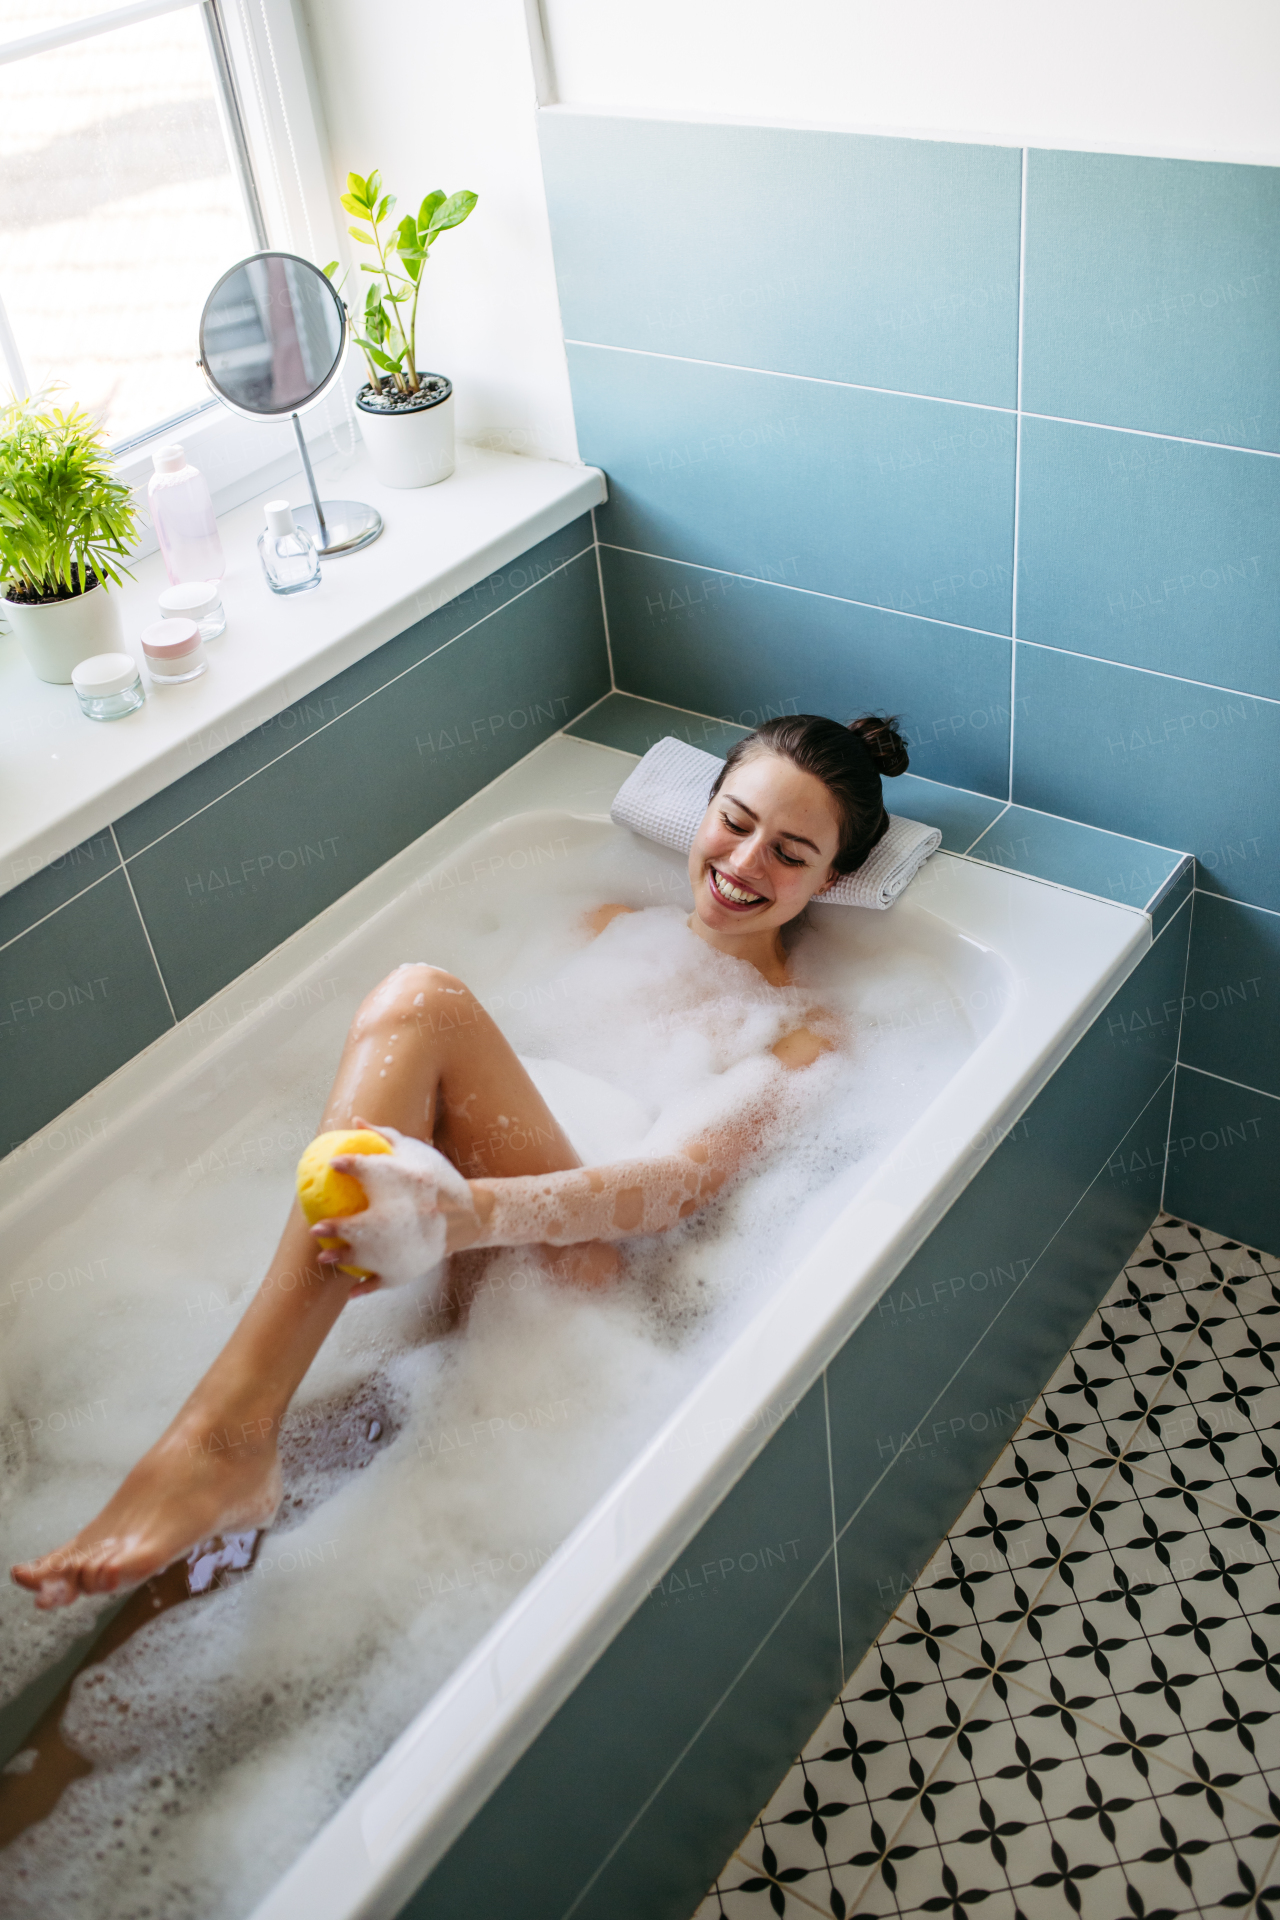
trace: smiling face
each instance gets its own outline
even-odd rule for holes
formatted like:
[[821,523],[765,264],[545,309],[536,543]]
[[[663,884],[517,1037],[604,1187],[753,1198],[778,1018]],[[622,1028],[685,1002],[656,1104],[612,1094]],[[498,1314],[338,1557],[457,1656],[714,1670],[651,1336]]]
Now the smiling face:
[[835,875],[831,864],[839,846],[839,824],[834,801],[824,783],[766,748],[735,765],[709,806],[690,851],[689,868],[699,932],[717,945],[730,947],[750,936],[775,937]]

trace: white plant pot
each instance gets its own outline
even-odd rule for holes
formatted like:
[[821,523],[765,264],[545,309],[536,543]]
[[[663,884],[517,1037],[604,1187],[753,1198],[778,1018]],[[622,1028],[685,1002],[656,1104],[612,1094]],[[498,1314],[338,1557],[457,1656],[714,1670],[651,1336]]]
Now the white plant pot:
[[98,582],[82,594],[44,604],[19,603],[0,596],[0,619],[13,632],[35,673],[42,681],[57,684],[71,684],[72,670],[79,662],[99,654],[124,651],[118,594],[108,593]]
[[[384,412],[367,406],[364,397],[369,388],[362,389],[356,400],[362,435],[377,477],[384,486],[401,489],[429,486],[450,477],[455,469],[454,411],[452,385],[445,394],[434,402],[411,410]],[[419,378],[444,378],[420,373]]]

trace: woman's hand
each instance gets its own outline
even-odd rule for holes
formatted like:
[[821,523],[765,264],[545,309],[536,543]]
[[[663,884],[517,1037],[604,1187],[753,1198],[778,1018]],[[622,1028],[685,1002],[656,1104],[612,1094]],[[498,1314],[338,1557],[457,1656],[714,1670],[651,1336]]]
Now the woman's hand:
[[391,1144],[393,1153],[336,1155],[331,1165],[358,1180],[370,1202],[364,1211],[317,1223],[310,1231],[315,1239],[336,1239],[340,1244],[319,1254],[321,1267],[356,1266],[368,1269],[375,1278],[361,1282],[352,1291],[370,1291],[378,1284],[392,1286],[409,1284],[431,1271],[450,1253],[474,1244],[482,1230],[470,1184],[444,1155],[426,1143],[388,1127],[368,1127]]

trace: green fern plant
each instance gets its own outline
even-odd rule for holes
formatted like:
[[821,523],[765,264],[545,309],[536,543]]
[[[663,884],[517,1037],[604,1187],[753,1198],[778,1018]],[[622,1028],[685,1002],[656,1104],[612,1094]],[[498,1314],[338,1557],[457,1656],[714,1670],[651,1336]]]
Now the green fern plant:
[[[354,336],[365,357],[373,393],[381,393],[384,375],[390,374],[399,393],[419,392],[416,346],[416,326],[422,274],[431,249],[441,233],[464,222],[478,202],[476,193],[464,190],[448,196],[436,189],[425,197],[416,215],[407,213],[391,231],[385,231],[398,202],[393,195],[383,193],[380,173],[376,169],[367,179],[351,172],[340,204],[361,224],[348,226],[349,235],[376,254],[377,264],[363,262],[360,270],[372,277]],[[332,280],[340,264],[334,260],[324,270]]]
[[51,406],[46,393],[12,400],[0,410],[0,591],[6,598],[39,601],[66,599],[88,590],[95,582],[120,584],[128,570],[116,564],[128,555],[135,538],[136,513],[130,488],[113,476],[110,452],[101,429],[86,411],[74,404],[65,410]]

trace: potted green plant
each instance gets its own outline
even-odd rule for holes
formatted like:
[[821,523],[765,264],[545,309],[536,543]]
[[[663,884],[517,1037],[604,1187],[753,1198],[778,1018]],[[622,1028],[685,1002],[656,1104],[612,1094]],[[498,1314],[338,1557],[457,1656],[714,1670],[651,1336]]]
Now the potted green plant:
[[[380,175],[376,170],[366,179],[352,172],[340,203],[359,224],[347,228],[357,243],[372,250],[377,262],[362,262],[361,271],[371,277],[364,303],[353,319],[354,336],[365,357],[370,379],[356,396],[362,434],[379,480],[390,487],[409,488],[433,484],[453,474],[455,464],[452,383],[445,375],[421,371],[417,363],[416,327],[423,271],[438,235],[464,222],[478,201],[476,193],[432,191],[422,202],[417,215],[407,214],[394,226],[388,226],[397,203],[394,195],[384,194]],[[339,264],[333,261],[325,270],[332,278]]]
[[108,592],[108,583],[121,584],[123,573],[117,562],[128,555],[135,535],[136,513],[129,487],[114,478],[105,437],[90,415],[74,404],[65,411],[49,405],[47,393],[14,400],[0,410],[0,608],[39,679],[67,685],[76,663],[93,655],[122,649],[118,603]]

